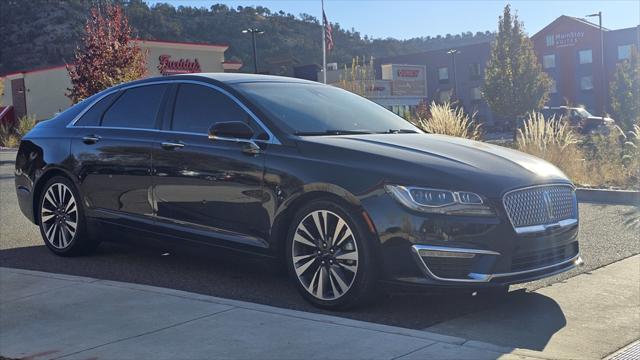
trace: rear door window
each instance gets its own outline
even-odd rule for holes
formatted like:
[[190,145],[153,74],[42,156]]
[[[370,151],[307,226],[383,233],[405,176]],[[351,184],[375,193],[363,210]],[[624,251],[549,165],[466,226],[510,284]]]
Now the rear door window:
[[77,126],[99,126],[103,115],[106,109],[108,108],[119,93],[117,91],[113,93],[108,95],[100,100],[96,103],[84,113],[80,119],[74,124]]
[[168,87],[164,84],[137,87],[126,90],[109,108],[103,116],[101,125],[104,127],[117,127],[143,129],[151,129],[156,127],[156,122],[162,101],[167,88]]

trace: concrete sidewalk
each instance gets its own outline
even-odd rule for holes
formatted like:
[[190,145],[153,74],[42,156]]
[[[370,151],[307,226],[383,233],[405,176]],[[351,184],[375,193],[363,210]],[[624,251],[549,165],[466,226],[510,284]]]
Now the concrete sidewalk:
[[636,255],[590,272],[581,274],[530,293],[512,293],[501,306],[453,319],[425,329],[427,331],[481,341],[489,341],[509,349],[517,348],[519,353],[539,357],[570,359],[601,359],[640,338],[640,255]]
[[331,316],[308,313],[148,286],[0,267],[0,355],[11,358],[28,358],[33,360],[63,358],[76,359],[202,359],[206,358],[261,359],[410,359],[418,358],[461,359],[527,359],[521,354],[512,354],[502,348],[498,352],[492,345],[433,333],[362,322]]

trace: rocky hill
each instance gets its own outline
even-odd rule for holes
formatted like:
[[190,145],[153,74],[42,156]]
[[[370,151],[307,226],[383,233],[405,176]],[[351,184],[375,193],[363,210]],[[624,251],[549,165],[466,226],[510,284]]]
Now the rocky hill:
[[[244,61],[246,71],[252,71],[251,37],[240,32],[245,27],[257,27],[266,32],[259,36],[258,46],[260,70],[275,74],[291,74],[293,66],[321,62],[321,29],[319,19],[308,14],[293,14],[272,11],[261,6],[232,8],[221,4],[205,7],[174,6],[161,3],[150,6],[141,0],[116,0],[123,6],[138,37],[148,39],[230,44],[226,58]],[[0,0],[0,31],[2,42],[0,57],[0,74],[15,71],[62,64],[71,59],[84,25],[90,6],[110,0]],[[349,63],[354,56],[381,57],[418,52],[437,48],[457,46],[486,41],[494,37],[490,32],[472,34],[468,32],[456,35],[428,36],[404,40],[371,38],[353,29],[347,29],[333,23],[335,50],[329,54],[328,62]],[[427,25],[424,30],[425,34],[431,33]]]

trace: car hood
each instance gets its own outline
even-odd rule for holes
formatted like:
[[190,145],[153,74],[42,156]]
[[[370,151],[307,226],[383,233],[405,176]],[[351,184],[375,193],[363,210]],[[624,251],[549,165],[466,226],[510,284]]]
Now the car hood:
[[430,134],[373,134],[365,135],[325,136],[305,137],[303,142],[310,146],[319,146],[325,148],[313,150],[319,151],[326,157],[335,157],[342,163],[350,163],[354,168],[372,169],[385,173],[385,178],[390,181],[409,182],[414,185],[456,187],[461,190],[484,189],[486,195],[500,196],[505,191],[518,187],[550,183],[570,183],[567,177],[557,168],[548,162],[527,154],[501,146],[449,136]]

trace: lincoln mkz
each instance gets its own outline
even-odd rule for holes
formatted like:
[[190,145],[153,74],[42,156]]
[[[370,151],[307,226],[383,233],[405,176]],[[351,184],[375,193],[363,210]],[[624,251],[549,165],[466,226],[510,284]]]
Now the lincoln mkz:
[[193,74],[140,80],[109,88],[38,124],[21,142],[16,160],[15,183],[21,212],[38,226],[47,248],[62,257],[92,252],[101,240],[136,238],[160,240],[178,249],[194,246],[276,258],[285,263],[292,280],[306,299],[319,307],[340,308],[358,305],[373,297],[379,284],[446,288],[497,289],[567,271],[580,263],[578,240],[578,211],[574,186],[562,172],[548,162],[504,147],[441,135],[427,134],[381,106],[339,88],[291,78],[236,74]]

